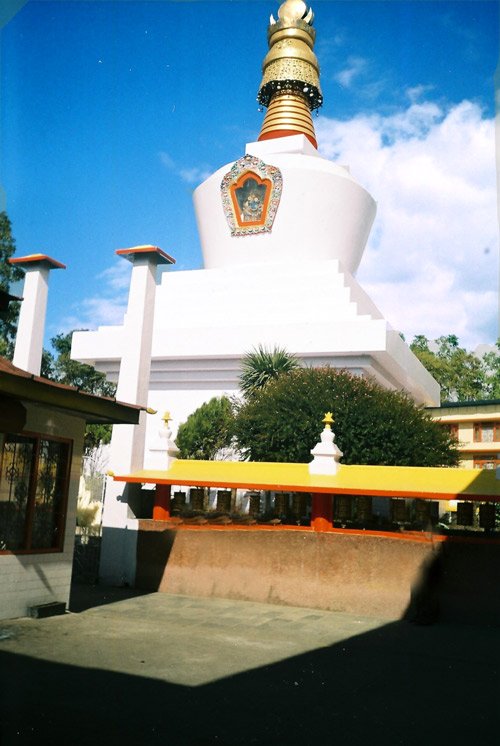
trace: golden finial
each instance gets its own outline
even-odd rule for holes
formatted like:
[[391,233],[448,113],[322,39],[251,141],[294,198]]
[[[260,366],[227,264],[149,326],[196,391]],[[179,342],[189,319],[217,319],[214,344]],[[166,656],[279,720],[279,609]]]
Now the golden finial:
[[313,50],[315,31],[312,27],[314,15],[303,0],[287,0],[279,8],[277,22],[272,15],[268,33],[269,51],[263,63],[263,77],[257,98],[260,104],[268,108],[258,140],[263,140],[296,134],[304,134],[316,148],[316,138],[311,116],[311,111],[321,106],[323,101],[319,81],[319,65]]
[[334,420],[332,412],[327,412],[324,417],[322,421],[324,424],[326,429],[331,430],[331,425],[333,424]]
[[[301,0],[286,0],[280,7],[278,11],[278,16],[280,20],[290,23],[301,19],[310,24],[312,23],[313,17],[312,9],[308,11],[306,3]],[[271,14],[271,23],[275,23],[273,16]]]
[[172,419],[170,412],[171,411],[165,411],[165,412],[162,417],[162,419],[168,426],[168,424]]

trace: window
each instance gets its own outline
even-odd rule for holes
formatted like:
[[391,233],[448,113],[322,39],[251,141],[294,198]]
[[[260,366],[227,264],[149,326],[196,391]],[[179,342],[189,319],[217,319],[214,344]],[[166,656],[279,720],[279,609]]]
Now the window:
[[459,427],[458,423],[453,423],[445,425],[449,433],[452,438],[458,441],[459,431]]
[[500,464],[500,459],[492,457],[488,458],[485,458],[484,454],[476,454],[473,458],[473,464],[475,469],[496,469]]
[[4,439],[0,472],[0,550],[33,552],[43,550],[62,550],[64,520],[68,488],[70,453],[70,443],[41,436],[34,436],[6,434]]
[[485,443],[500,441],[500,423],[494,422],[481,422],[474,425],[474,442],[481,442]]

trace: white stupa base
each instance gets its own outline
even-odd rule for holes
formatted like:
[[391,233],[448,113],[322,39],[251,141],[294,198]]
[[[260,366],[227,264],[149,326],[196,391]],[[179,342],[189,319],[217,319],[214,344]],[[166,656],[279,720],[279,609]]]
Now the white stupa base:
[[[242,355],[261,344],[269,348],[278,345],[297,355],[306,366],[329,365],[371,377],[388,389],[404,389],[419,403],[437,406],[439,402],[439,387],[396,332],[388,324],[354,278],[341,270],[339,261],[334,260],[304,265],[251,266],[165,273],[157,289],[148,405],[161,412],[169,409],[175,427],[202,403],[214,396],[237,393]],[[127,343],[122,327],[101,327],[95,332],[76,332],[73,336],[72,357],[94,365],[113,381],[117,380],[122,354]],[[157,441],[158,418],[149,416],[146,446],[146,461],[149,442]]]

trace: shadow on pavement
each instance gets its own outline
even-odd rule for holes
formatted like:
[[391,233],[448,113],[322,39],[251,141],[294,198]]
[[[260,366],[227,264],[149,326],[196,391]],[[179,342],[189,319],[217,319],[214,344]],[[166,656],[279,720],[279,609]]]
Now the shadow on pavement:
[[136,597],[146,595],[150,592],[126,587],[113,587],[73,583],[71,587],[69,606],[69,611],[75,613],[79,613],[95,607],[101,606]]
[[444,744],[498,743],[499,652],[491,634],[479,628],[442,626],[416,627],[403,622],[395,622],[336,644],[197,687],[188,687],[145,677],[53,663],[0,651],[1,680],[8,683],[0,698],[1,727],[0,740],[1,746],[18,746],[46,744],[68,746],[126,744],[182,746],[316,745],[401,744],[405,746]]

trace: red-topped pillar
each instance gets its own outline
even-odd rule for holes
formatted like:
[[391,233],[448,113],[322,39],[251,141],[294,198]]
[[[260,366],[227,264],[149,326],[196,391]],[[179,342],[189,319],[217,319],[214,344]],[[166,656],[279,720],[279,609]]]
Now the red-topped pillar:
[[[157,266],[174,264],[176,260],[157,247],[148,244],[135,247],[117,250],[116,254],[130,261],[133,265],[131,277],[127,310],[125,321],[125,342],[122,353],[116,395],[116,399],[136,404],[146,405],[148,400],[157,272]],[[113,430],[111,449],[111,467],[114,471],[139,469],[143,467],[145,430],[145,413],[143,412],[138,426],[122,426]]]
[[[156,285],[158,265],[174,264],[175,260],[156,246],[142,245],[115,251],[117,255],[133,263],[127,309],[124,326],[124,337],[116,396],[119,400],[146,405],[149,391]],[[129,490],[125,491],[124,485],[117,482],[109,482],[107,489],[103,515],[103,539],[100,566],[100,578],[106,583],[128,582],[131,586],[135,581],[135,559],[124,567],[123,556],[135,557],[135,549],[131,549],[131,542],[136,541],[137,527],[129,503]],[[139,423],[135,425],[119,425],[114,427],[111,442],[110,467],[116,473],[128,473],[143,468],[146,430],[146,412],[141,412]],[[167,503],[160,506],[167,512]]]
[[54,269],[66,269],[65,265],[44,254],[39,253],[21,257],[10,258],[8,262],[24,270],[25,274],[23,294],[23,300],[20,311],[13,362],[18,367],[35,375],[40,374],[42,356],[48,293],[49,272]]

